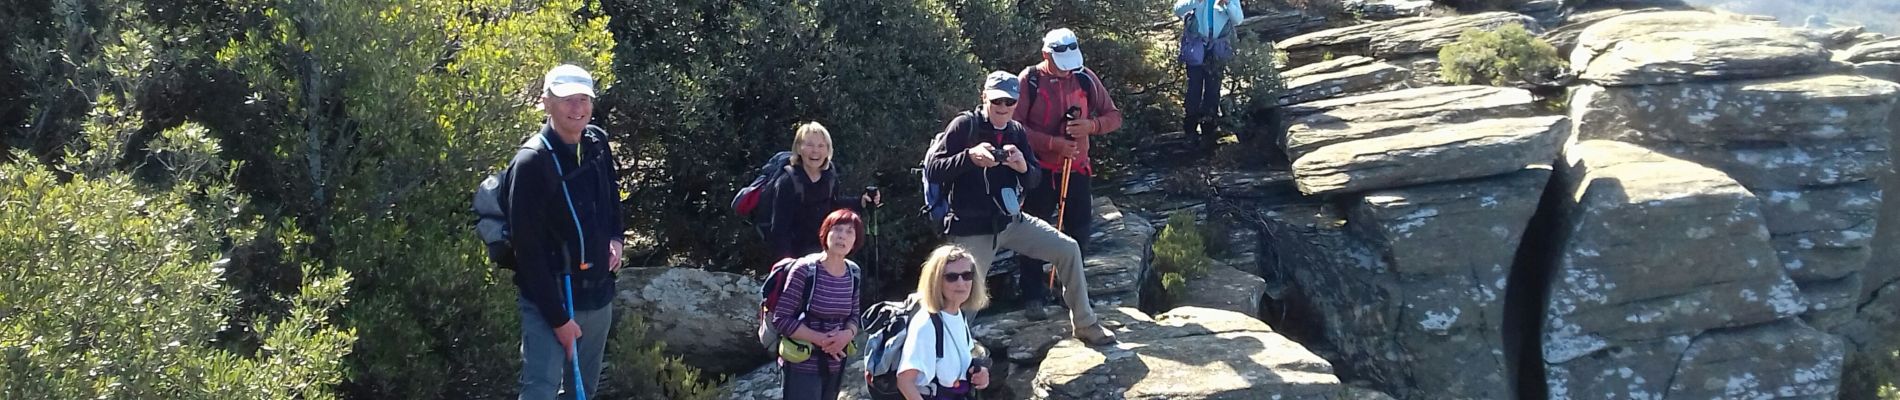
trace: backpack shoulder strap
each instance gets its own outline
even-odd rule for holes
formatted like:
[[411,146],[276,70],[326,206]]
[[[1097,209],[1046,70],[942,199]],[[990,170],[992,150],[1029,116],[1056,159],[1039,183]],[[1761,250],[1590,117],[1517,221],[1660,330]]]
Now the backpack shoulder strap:
[[936,357],[940,360],[944,355],[943,349],[944,338],[943,321],[939,312],[933,312],[929,314],[932,321],[936,339],[935,345]]
[[1041,73],[1039,69],[1035,64],[1026,68],[1025,72],[1024,89],[1020,94],[1021,107],[1017,110],[1033,110],[1034,105],[1040,93],[1039,87],[1040,83]]

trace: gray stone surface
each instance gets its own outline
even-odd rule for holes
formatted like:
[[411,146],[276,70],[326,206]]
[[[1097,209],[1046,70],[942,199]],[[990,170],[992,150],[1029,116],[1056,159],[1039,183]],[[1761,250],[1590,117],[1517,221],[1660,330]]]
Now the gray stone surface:
[[1801,189],[1809,187],[1849,184],[1871,180],[1890,167],[1888,156],[1889,147],[1883,138],[1841,141],[1826,141],[1790,144],[1771,142],[1741,142],[1732,144],[1711,146],[1664,144],[1646,146],[1653,150],[1720,170],[1754,190],[1773,189]]
[[1444,86],[1418,88],[1322,100],[1284,107],[1283,114],[1292,125],[1310,125],[1316,128],[1332,128],[1331,124],[1360,123],[1427,118],[1450,122],[1466,122],[1489,118],[1530,116],[1540,111],[1531,92],[1519,89],[1482,86]]
[[1433,6],[1433,2],[1429,0],[1344,0],[1341,5],[1365,20],[1379,21],[1410,17],[1422,16]]
[[1838,140],[1882,137],[1887,113],[1892,110],[1900,85],[1853,75],[1824,75],[1731,81],[1626,87],[1585,86],[1574,91],[1571,98],[1572,116],[1580,139],[1607,139],[1647,144],[1667,142],[1694,143],[1724,143],[1736,141],[1795,141]]
[[1435,54],[1438,49],[1452,42],[1466,29],[1494,29],[1507,24],[1525,26],[1535,32],[1541,32],[1541,28],[1532,17],[1506,12],[1486,13],[1443,18],[1416,17],[1395,19],[1314,32],[1290,38],[1278,43],[1278,48],[1288,52],[1290,65],[1295,66],[1324,61],[1328,53],[1336,57],[1356,55],[1387,59],[1419,54]]
[[1311,14],[1301,9],[1275,9],[1267,10],[1249,9],[1245,19],[1240,23],[1236,25],[1240,32],[1254,32],[1260,35],[1263,39],[1276,41],[1325,28],[1329,20],[1323,15]]
[[1559,55],[1570,55],[1575,48],[1579,38],[1585,29],[1598,23],[1620,16],[1639,13],[1664,11],[1662,8],[1643,8],[1639,9],[1603,9],[1577,13],[1570,15],[1564,24],[1546,31],[1540,37],[1557,49]]
[[1532,168],[1496,177],[1369,192],[1354,198],[1338,216],[1321,209],[1279,209],[1268,213],[1267,230],[1279,259],[1267,275],[1288,277],[1300,299],[1275,298],[1311,307],[1290,312],[1313,315],[1308,337],[1323,339],[1335,362],[1352,377],[1376,382],[1379,388],[1402,398],[1514,398],[1502,341],[1503,300],[1509,268],[1550,173],[1547,168]]
[[1286,88],[1278,103],[1284,105],[1301,103],[1349,94],[1393,89],[1410,77],[1410,70],[1390,63],[1378,62],[1362,56],[1350,56],[1336,60],[1310,65],[1289,71],[1282,76],[1286,83]]
[[1295,159],[1293,170],[1301,191],[1312,195],[1357,192],[1496,175],[1519,170],[1528,165],[1547,163],[1555,158],[1561,140],[1568,136],[1569,124],[1563,116],[1486,120],[1391,136],[1370,138],[1327,145]]
[[1154,322],[1132,327],[1116,346],[1088,347],[1073,339],[1057,344],[1043,361],[1034,382],[1036,398],[1059,399],[1163,398],[1172,399],[1386,399],[1385,395],[1341,384],[1328,362],[1275,332],[1265,324],[1239,313],[1189,307],[1177,309],[1155,318]]
[[1178,307],[1196,307],[1241,313],[1256,319],[1260,317],[1259,298],[1265,290],[1266,282],[1260,277],[1240,270],[1231,265],[1218,263],[1211,266],[1209,273],[1205,276],[1188,280],[1182,293],[1178,294],[1174,305]]
[[1105,196],[1094,197],[1095,233],[1090,238],[1090,253],[1085,260],[1084,272],[1087,279],[1091,302],[1098,306],[1116,307],[1125,305],[1130,306],[1140,304],[1140,288],[1153,259],[1152,245],[1157,230],[1145,219],[1137,215],[1122,212],[1111,199]]
[[772,359],[757,342],[759,280],[748,276],[689,268],[628,268],[620,271],[617,286],[620,290],[615,302],[621,315],[640,315],[648,324],[652,337],[668,344],[667,353],[681,357],[684,361],[709,373],[722,374],[744,373]]
[[1740,329],[1713,331],[1698,337],[1684,352],[1672,377],[1666,398],[1811,398],[1830,399],[1836,397],[1844,358],[1844,346],[1841,340],[1793,320]]
[[1757,198],[1720,172],[1624,143],[1586,140],[1567,149],[1559,180],[1568,194],[1559,228],[1563,237],[1553,271],[1544,324],[1543,357],[1552,368],[1622,345],[1696,334],[1711,329],[1749,325],[1793,316],[1808,309],[1797,289],[1777,265]]
[[1580,78],[1602,85],[1617,86],[1677,83],[1710,78],[1733,79],[1797,75],[1812,72],[1829,65],[1829,52],[1819,43],[1793,30],[1762,23],[1747,22],[1699,11],[1670,11],[1619,16],[1591,26],[1581,34],[1570,58],[1572,68],[1581,70]]
[[1882,40],[1858,44],[1840,53],[1837,57],[1849,62],[1858,63],[1881,61],[1900,61],[1900,38],[1890,38]]

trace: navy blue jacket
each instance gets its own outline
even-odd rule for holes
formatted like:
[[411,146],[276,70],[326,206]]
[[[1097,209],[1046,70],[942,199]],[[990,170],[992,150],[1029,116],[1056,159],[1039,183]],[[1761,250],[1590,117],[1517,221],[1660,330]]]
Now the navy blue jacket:
[[[954,118],[934,140],[924,162],[924,167],[933,181],[944,186],[952,220],[947,227],[947,234],[953,236],[974,236],[1000,233],[1013,219],[1002,208],[999,192],[1006,187],[1020,187],[1018,195],[1039,186],[1043,181],[1043,173],[1020,123],[1011,120],[1004,129],[997,130],[991,122],[981,120],[981,110],[976,113],[963,113]],[[1000,151],[1005,144],[1013,144],[1020,149],[1028,165],[1026,172],[1020,173],[1002,164],[986,169],[977,167],[966,151],[980,143],[990,143]]]
[[[564,325],[569,319],[563,305],[562,274],[573,273],[574,306],[575,310],[593,310],[610,305],[614,292],[614,275],[608,272],[612,263],[608,249],[611,241],[622,238],[624,231],[614,158],[603,129],[588,125],[578,147],[587,154],[581,158],[574,145],[564,143],[551,127],[544,124],[539,134],[554,146],[548,151],[519,149],[511,162],[508,179],[510,183],[509,222],[517,263],[513,280],[524,298],[536,306],[542,317],[552,328]],[[570,256],[580,252],[584,232],[585,261],[592,266],[583,272]],[[567,194],[563,193],[560,176],[556,175],[555,161],[567,175]],[[576,215],[582,228],[576,230]],[[567,200],[572,197],[572,214]]]

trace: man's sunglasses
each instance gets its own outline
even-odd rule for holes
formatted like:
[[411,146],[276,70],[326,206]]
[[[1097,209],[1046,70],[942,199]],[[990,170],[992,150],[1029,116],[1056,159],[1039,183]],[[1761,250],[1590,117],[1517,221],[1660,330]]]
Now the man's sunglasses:
[[1063,45],[1058,45],[1050,47],[1049,50],[1052,53],[1057,53],[1080,49],[1079,48],[1079,43],[1073,43],[1069,44]]
[[991,104],[999,106],[1012,107],[1017,104],[1017,100],[1010,98],[998,98],[990,101],[990,105]]
[[955,273],[944,273],[943,276],[946,282],[958,282],[959,280],[966,281],[974,281],[976,275],[976,271],[965,271],[967,272]]

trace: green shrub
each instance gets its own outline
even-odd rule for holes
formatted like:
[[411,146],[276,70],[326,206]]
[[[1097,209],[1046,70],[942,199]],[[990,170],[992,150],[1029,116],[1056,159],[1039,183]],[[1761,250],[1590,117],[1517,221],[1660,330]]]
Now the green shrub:
[[[1900,399],[1900,390],[1895,387],[1900,384],[1900,350],[1889,346],[1885,351],[1871,351],[1849,355],[1848,363],[1844,366],[1840,388],[1840,398],[1849,399],[1868,399],[1891,400]],[[1893,343],[1889,337],[1885,343]],[[1879,347],[1871,343],[1868,347]]]
[[703,380],[697,370],[684,364],[679,358],[666,355],[666,345],[649,338],[644,318],[636,314],[619,313],[610,339],[603,370],[601,387],[598,392],[601,399],[650,399],[695,400],[711,399],[716,393],[720,380]]
[[1170,300],[1176,301],[1180,301],[1186,293],[1186,283],[1187,279],[1182,273],[1176,272],[1167,272],[1162,274],[1162,284],[1163,292],[1166,293]]
[[1186,278],[1198,278],[1206,275],[1210,271],[1212,260],[1206,255],[1204,238],[1192,213],[1183,211],[1172,214],[1153,246],[1156,266],[1164,275],[1168,273],[1180,273]]
[[[242,240],[260,234],[258,223],[235,217],[228,211],[242,203],[225,188],[186,186],[171,191],[147,192],[122,173],[96,177],[81,174],[62,184],[52,173],[27,164],[0,164],[0,270],[9,271],[0,275],[0,398],[37,399],[71,398],[288,399],[330,399],[345,375],[343,361],[356,337],[354,330],[333,325],[333,313],[345,303],[348,272],[327,273],[303,263],[299,287],[288,297],[289,311],[282,316],[236,315],[237,297],[222,279],[221,239]],[[262,344],[256,349],[219,338],[241,317],[250,319],[254,331],[242,334]],[[277,230],[278,240],[295,243],[308,239],[293,230]]]
[[[1278,102],[1284,91],[1284,82],[1280,75],[1279,66],[1284,64],[1285,53],[1276,50],[1272,44],[1253,35],[1241,35],[1235,42],[1236,57],[1228,64],[1224,80],[1227,87],[1221,99],[1224,116],[1223,125],[1237,132],[1246,132],[1262,143],[1270,142],[1281,128],[1277,118],[1272,117],[1277,113]],[[1247,149],[1257,154],[1258,149]]]
[[1440,49],[1438,54],[1443,78],[1448,82],[1459,84],[1505,85],[1524,81],[1528,78],[1550,73],[1564,68],[1565,61],[1559,57],[1555,48],[1543,40],[1532,35],[1522,26],[1511,24],[1492,30],[1468,29],[1462,33],[1457,41]]

